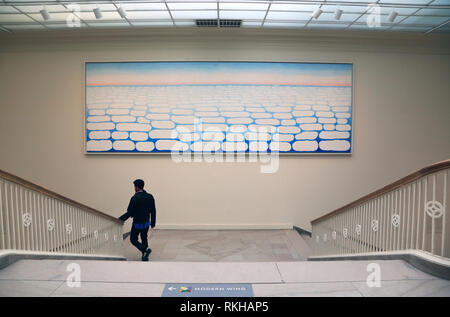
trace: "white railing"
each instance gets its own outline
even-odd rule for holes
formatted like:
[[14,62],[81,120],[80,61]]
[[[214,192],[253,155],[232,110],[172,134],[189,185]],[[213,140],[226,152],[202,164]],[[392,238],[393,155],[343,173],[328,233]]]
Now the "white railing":
[[450,159],[427,167],[377,191],[324,216],[312,221],[313,257],[328,257],[360,254],[391,253],[408,250],[421,251],[439,257],[450,258],[450,217],[447,204],[449,199],[448,174],[450,167]]
[[0,251],[6,251],[16,252],[31,251],[55,254],[70,254],[82,256],[123,257],[122,221],[64,197],[46,189],[8,173],[0,170]]

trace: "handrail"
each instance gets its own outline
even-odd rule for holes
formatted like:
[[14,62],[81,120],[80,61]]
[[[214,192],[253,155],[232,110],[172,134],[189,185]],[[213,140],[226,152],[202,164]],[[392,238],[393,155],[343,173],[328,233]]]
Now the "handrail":
[[384,187],[360,198],[327,214],[315,219],[311,221],[311,225],[334,216],[344,211],[354,207],[362,204],[398,188],[421,178],[425,176],[445,169],[450,167],[450,159],[438,162],[425,167]]
[[34,190],[40,193],[65,202],[75,207],[81,208],[100,216],[101,216],[111,221],[115,222],[119,224],[123,224],[123,221],[110,215],[104,213],[93,208],[68,198],[64,196],[54,192],[39,185],[37,185],[31,182],[12,174],[0,169],[0,177],[5,179],[9,181],[20,185],[32,190]]
[[122,233],[123,221],[56,193],[52,191],[4,171],[0,169],[0,250],[7,252],[39,252],[39,254],[54,255],[98,256],[112,258],[123,258],[123,246]]
[[370,255],[376,253],[402,252],[406,250],[414,250],[426,252],[433,256],[450,260],[450,215],[448,205],[450,195],[448,184],[450,169],[450,160],[448,159],[428,166],[330,213],[312,221],[313,251],[312,258],[323,257]]

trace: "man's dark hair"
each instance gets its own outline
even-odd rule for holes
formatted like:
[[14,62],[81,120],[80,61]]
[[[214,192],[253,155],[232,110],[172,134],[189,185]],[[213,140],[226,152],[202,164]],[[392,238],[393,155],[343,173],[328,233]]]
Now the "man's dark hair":
[[144,181],[142,179],[138,179],[133,182],[133,183],[137,188],[142,189],[144,188]]

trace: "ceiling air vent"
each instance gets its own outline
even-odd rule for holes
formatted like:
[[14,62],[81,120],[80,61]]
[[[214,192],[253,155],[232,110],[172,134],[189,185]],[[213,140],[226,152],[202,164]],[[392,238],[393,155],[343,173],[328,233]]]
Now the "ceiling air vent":
[[[196,22],[197,27],[217,27],[218,25],[218,20],[216,19],[197,19]],[[220,23],[220,27],[240,27],[241,25],[242,20],[233,20],[221,19],[219,21]]]

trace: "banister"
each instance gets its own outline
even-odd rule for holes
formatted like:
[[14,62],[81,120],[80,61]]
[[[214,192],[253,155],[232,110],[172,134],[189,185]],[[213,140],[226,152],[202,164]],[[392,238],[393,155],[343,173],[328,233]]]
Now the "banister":
[[15,183],[27,188],[48,196],[62,201],[75,207],[81,208],[92,213],[103,217],[109,220],[119,224],[123,224],[124,222],[110,215],[104,213],[93,208],[80,203],[54,192],[39,185],[37,185],[31,182],[12,174],[0,169],[0,177],[11,182]]
[[311,221],[311,224],[314,224],[334,216],[344,211],[364,203],[382,195],[421,178],[428,175],[445,169],[450,168],[450,158],[427,166],[396,181],[382,188],[360,198],[327,214],[315,219]]

